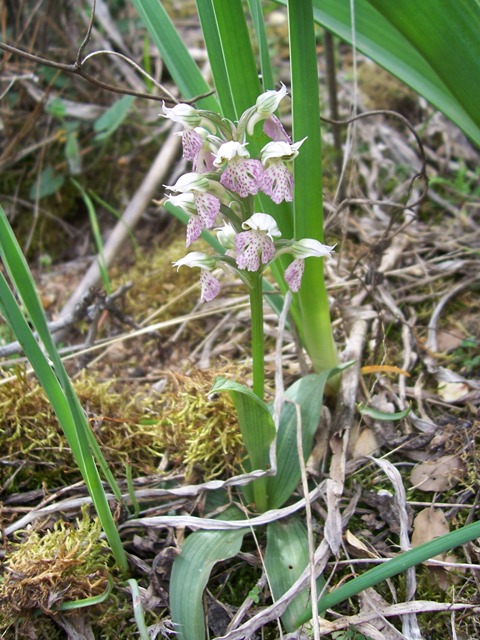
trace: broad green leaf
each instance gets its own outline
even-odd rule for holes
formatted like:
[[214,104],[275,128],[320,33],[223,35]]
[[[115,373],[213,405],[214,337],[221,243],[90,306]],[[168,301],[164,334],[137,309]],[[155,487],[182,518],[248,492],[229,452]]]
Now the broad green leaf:
[[47,196],[55,194],[64,184],[65,177],[60,174],[56,174],[52,166],[47,166],[42,172],[38,180],[31,187],[29,193],[30,200],[40,199]]
[[370,4],[399,32],[422,57],[477,127],[480,132],[480,84],[477,80],[480,76],[480,3],[476,0],[462,0],[462,2],[451,2],[451,0],[425,0],[419,4],[416,0],[402,0],[401,4],[396,2],[385,3],[384,0],[369,0]]
[[[267,525],[267,544],[264,560],[272,595],[276,601],[289,590],[305,569],[309,562],[308,536],[307,527],[299,517],[294,516],[290,519],[272,522]],[[306,587],[294,599],[282,615],[281,619],[287,632],[294,632],[300,625],[299,620],[311,619],[312,609],[310,590]],[[317,584],[320,592],[325,580],[319,577]]]
[[285,399],[291,401],[284,403],[281,413],[276,445],[277,459],[277,475],[268,478],[267,492],[268,496],[268,509],[275,509],[281,507],[292,494],[299,483],[301,475],[297,441],[297,419],[296,410],[292,402],[300,405],[303,455],[306,462],[311,451],[316,430],[319,424],[323,402],[323,397],[325,385],[329,377],[337,375],[353,363],[345,363],[337,368],[317,374],[308,375],[295,382],[285,393]]
[[117,101],[95,121],[93,127],[96,133],[95,139],[97,142],[105,140],[113,134],[126,118],[133,104],[135,99],[133,96],[125,95]]
[[[425,0],[421,3],[410,0],[401,3],[382,0],[355,0],[355,42],[357,49],[408,85],[446,115],[476,143],[480,145],[480,83],[471,80],[480,76],[480,6],[478,0],[464,0],[458,3],[447,0]],[[352,45],[352,31],[350,11],[350,0],[314,0],[314,20]],[[276,0],[282,4],[287,4],[287,0]]]
[[404,418],[410,413],[411,409],[411,405],[404,410],[399,412],[391,413],[383,411],[370,407],[360,404],[358,407],[359,412],[363,415],[368,416],[376,420],[383,421],[393,421],[400,420]]
[[[146,27],[152,40],[158,49],[166,66],[184,98],[188,99],[211,92],[211,90],[175,28],[163,6],[159,0],[131,0]],[[197,107],[204,109],[219,112],[218,101],[212,96],[207,96],[197,101]]]
[[[206,637],[205,620],[203,605],[203,593],[208,582],[212,570],[216,563],[235,556],[240,550],[244,536],[248,529],[241,529],[229,531],[200,531],[192,533],[183,544],[180,553],[174,561],[171,574],[169,594],[172,620],[175,625],[176,637],[182,640],[202,640]],[[237,508],[230,508],[219,516],[225,520],[234,520],[244,518]]]
[[[236,407],[238,420],[242,435],[244,445],[248,454],[248,458],[245,462],[249,471],[266,468],[269,461],[269,448],[275,436],[275,428],[272,417],[267,405],[261,400],[247,387],[235,381],[230,381],[224,378],[218,378],[210,392],[229,391]],[[257,478],[245,488],[245,493],[249,501],[254,500],[258,511],[262,512],[266,510],[268,502],[266,491],[268,484],[268,478]]]

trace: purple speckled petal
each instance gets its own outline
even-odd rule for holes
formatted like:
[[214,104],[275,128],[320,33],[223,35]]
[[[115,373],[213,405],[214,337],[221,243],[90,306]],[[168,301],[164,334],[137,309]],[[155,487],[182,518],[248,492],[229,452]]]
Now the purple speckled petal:
[[263,173],[263,165],[259,160],[253,159],[244,159],[239,157],[230,161],[227,167],[221,176],[220,181],[225,187],[237,193],[242,197],[246,197],[249,195],[254,195],[258,192]]
[[235,247],[237,254],[236,262],[239,268],[254,272],[258,270],[261,263],[266,264],[274,257],[275,251],[275,247],[272,241],[265,232],[252,230],[239,233],[235,239]]
[[304,260],[300,259],[296,259],[287,267],[284,274],[285,280],[293,292],[297,292],[299,290],[304,270]]
[[203,145],[203,139],[194,129],[188,129],[183,131],[182,135],[183,157],[185,160],[194,162],[201,149]]
[[214,227],[216,222],[216,219],[220,211],[220,200],[211,194],[207,193],[194,192],[194,199],[198,214],[205,228],[210,229]]
[[274,141],[283,141],[289,144],[293,143],[289,135],[288,135],[279,119],[274,115],[272,115],[264,121],[264,125],[263,127],[264,133]]
[[195,216],[191,216],[187,224],[186,235],[186,247],[188,247],[199,238],[204,227],[199,217],[194,215]]
[[210,302],[217,296],[221,289],[221,285],[219,281],[208,271],[202,269],[200,276],[201,290],[201,302]]
[[271,162],[264,172],[260,184],[260,189],[265,193],[270,196],[273,201],[278,204],[282,201],[292,201],[293,197],[293,178],[287,167],[280,161],[276,162]]

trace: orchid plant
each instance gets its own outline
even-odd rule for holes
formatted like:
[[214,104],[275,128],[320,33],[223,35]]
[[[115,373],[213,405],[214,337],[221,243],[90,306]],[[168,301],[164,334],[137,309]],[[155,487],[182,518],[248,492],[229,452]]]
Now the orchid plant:
[[[193,171],[182,175],[175,184],[166,187],[171,193],[167,201],[183,210],[189,216],[186,228],[186,248],[198,240],[203,230],[214,230],[225,253],[213,256],[193,250],[173,264],[177,267],[200,268],[201,301],[210,302],[220,293],[221,285],[217,272],[224,270],[236,273],[249,290],[252,315],[252,351],[254,355],[254,392],[263,400],[263,306],[261,277],[266,268],[282,255],[289,254],[294,258],[285,270],[284,279],[291,291],[297,293],[300,287],[307,257],[325,258],[329,256],[335,247],[325,245],[314,238],[284,239],[274,217],[267,213],[255,211],[254,196],[261,192],[265,194],[276,204],[293,201],[294,185],[292,165],[304,141],[293,142],[274,113],[288,92],[283,84],[279,91],[269,90],[259,96],[254,106],[244,111],[236,124],[210,111],[197,109],[187,104],[180,103],[171,108],[163,106],[163,116],[183,126],[181,133],[184,159],[191,162]],[[262,121],[264,134],[271,139],[258,151],[258,158],[251,157],[248,147],[255,128]]]

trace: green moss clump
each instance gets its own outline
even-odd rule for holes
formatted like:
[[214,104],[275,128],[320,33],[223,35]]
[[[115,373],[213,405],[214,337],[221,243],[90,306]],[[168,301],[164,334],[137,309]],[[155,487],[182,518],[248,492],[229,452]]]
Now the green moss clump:
[[[132,394],[131,386],[99,382],[95,376],[84,373],[74,386],[109,465],[117,479],[125,477],[127,464],[131,465],[134,476],[156,474],[160,463],[166,455],[170,467],[190,475],[196,470],[206,479],[239,471],[242,455],[241,436],[232,402],[226,393],[211,400],[207,397],[216,375],[225,371],[193,371],[189,375],[169,374],[170,383],[162,394],[153,393],[147,388]],[[9,462],[3,469],[2,483],[4,492],[9,493],[70,484],[80,479],[80,474],[62,430],[42,389],[34,379],[19,375],[15,380],[0,386],[0,418],[3,428],[0,434],[0,449],[2,460]]]
[[207,395],[212,386],[216,375],[222,375],[227,372],[215,370],[215,376],[211,371],[193,370],[189,375],[171,374],[175,388],[165,394],[165,404],[161,421],[162,437],[168,457],[173,466],[183,465],[187,476],[199,471],[204,479],[210,479],[222,475],[237,474],[244,454],[241,435],[232,401],[227,394],[221,394],[214,399],[209,399]]
[[62,603],[87,598],[98,595],[105,591],[108,585],[108,555],[106,542],[100,540],[101,528],[98,520],[91,520],[84,511],[75,528],[62,520],[57,521],[52,529],[43,535],[35,531],[30,530],[23,541],[12,545],[7,551],[2,582],[0,584],[0,628],[4,629],[21,620],[27,620],[38,610],[50,615],[58,609]]

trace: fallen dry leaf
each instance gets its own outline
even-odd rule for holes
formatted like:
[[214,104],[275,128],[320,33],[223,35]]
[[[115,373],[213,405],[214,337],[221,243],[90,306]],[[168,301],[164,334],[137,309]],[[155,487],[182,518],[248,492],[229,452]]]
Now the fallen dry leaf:
[[[450,528],[443,512],[438,509],[426,508],[415,517],[411,542],[413,547],[421,545],[449,532]],[[459,580],[459,576],[452,573],[452,568],[440,566],[430,565],[429,570],[441,589],[445,592],[452,584],[458,584]],[[437,560],[452,563],[456,563],[456,557],[453,553],[447,554],[443,553],[433,557]]]
[[413,547],[421,545],[449,532],[449,525],[442,510],[429,508],[425,508],[415,517],[413,525],[413,531],[411,539],[411,543]]
[[345,536],[345,541],[347,544],[352,555],[358,558],[377,558],[380,556],[370,548],[349,530],[347,529]]
[[413,486],[423,491],[431,491],[435,492],[448,490],[454,487],[464,475],[465,471],[465,465],[459,456],[442,456],[436,460],[423,462],[414,467],[410,476],[410,480]]
[[370,428],[365,428],[360,434],[356,440],[353,447],[352,455],[353,459],[357,459],[365,456],[374,455],[378,451],[379,447],[376,437],[374,433]]
[[441,353],[452,351],[460,346],[462,342],[466,337],[465,333],[456,328],[453,328],[449,330],[439,330],[437,333],[437,342],[438,352]]
[[440,382],[438,386],[438,395],[446,402],[455,402],[460,400],[464,397],[467,396],[470,391],[469,385],[461,382]]

